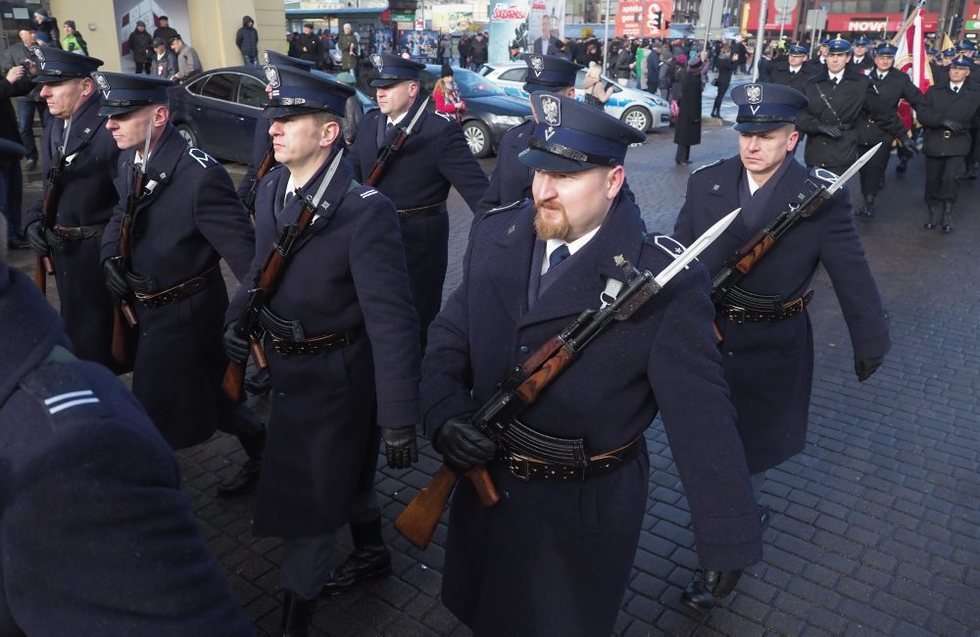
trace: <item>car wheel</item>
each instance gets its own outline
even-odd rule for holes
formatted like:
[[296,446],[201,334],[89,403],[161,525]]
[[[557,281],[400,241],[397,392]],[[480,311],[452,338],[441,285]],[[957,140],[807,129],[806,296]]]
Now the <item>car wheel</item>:
[[192,128],[186,124],[178,124],[176,127],[178,133],[186,142],[190,147],[198,147],[197,141],[197,137]]
[[641,132],[645,133],[650,129],[652,122],[652,116],[648,110],[642,107],[635,106],[627,109],[621,117],[622,121],[631,127]]
[[476,158],[484,158],[490,155],[491,149],[490,132],[486,125],[477,120],[471,120],[464,123],[462,128],[465,139],[471,151]]

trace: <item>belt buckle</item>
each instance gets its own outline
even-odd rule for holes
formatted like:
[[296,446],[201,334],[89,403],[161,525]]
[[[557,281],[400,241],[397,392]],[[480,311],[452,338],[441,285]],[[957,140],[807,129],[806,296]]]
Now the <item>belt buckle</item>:
[[783,313],[786,314],[792,313],[794,314],[802,311],[804,307],[803,304],[803,297],[799,297],[788,303],[783,306]]
[[747,313],[747,309],[739,306],[728,306],[727,309],[728,318],[736,322],[736,324],[744,324]]
[[523,481],[530,481],[530,461],[523,457],[515,455],[510,455],[508,459],[508,467],[513,476]]
[[944,139],[951,139],[953,133],[949,130],[944,130],[943,135]]

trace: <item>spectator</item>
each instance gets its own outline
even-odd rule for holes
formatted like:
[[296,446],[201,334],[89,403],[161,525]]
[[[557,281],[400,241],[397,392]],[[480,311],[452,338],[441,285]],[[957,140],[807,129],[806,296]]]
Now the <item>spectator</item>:
[[660,69],[661,65],[660,48],[658,44],[652,44],[646,58],[646,82],[647,80],[646,90],[652,94],[656,95],[659,87],[660,79]]
[[557,55],[560,48],[560,44],[559,39],[552,34],[551,23],[550,16],[546,15],[542,17],[542,34],[533,42],[533,53],[544,55]]
[[690,147],[701,143],[702,72],[707,55],[706,51],[688,60],[684,54],[677,56],[677,69],[672,89],[672,101],[677,103],[677,116],[674,141],[677,146],[675,161],[678,165],[690,164]]
[[59,31],[56,20],[49,16],[48,12],[42,8],[34,12],[34,28],[36,41],[40,44],[60,48]]
[[337,44],[341,57],[341,68],[353,74],[356,80],[357,74],[357,64],[359,56],[358,41],[357,35],[353,31],[352,26],[348,23],[344,23],[342,27],[342,33],[338,36]]
[[448,114],[460,122],[462,118],[462,114],[466,109],[466,105],[460,96],[454,82],[453,72],[448,63],[442,65],[440,78],[434,85],[432,93],[435,104],[436,111],[440,113]]
[[318,64],[319,68],[331,70],[337,66],[333,56],[335,45],[332,34],[328,30],[324,30],[320,35],[319,40],[320,60]]
[[87,44],[81,33],[77,31],[75,21],[71,20],[66,20],[63,29],[65,33],[61,41],[61,48],[70,52],[88,56]]
[[464,35],[460,40],[458,45],[459,57],[460,57],[459,66],[463,68],[469,68],[469,64],[471,45],[472,39],[470,35]]
[[717,88],[717,92],[710,117],[721,119],[720,108],[730,85],[732,77],[738,63],[737,54],[733,53],[731,46],[726,43],[722,47],[715,62],[718,74],[713,83]]
[[172,37],[169,43],[170,49],[174,52],[177,57],[177,73],[171,78],[183,82],[187,80],[203,71],[199,56],[193,48],[183,42],[182,38],[179,34]]
[[135,74],[149,74],[151,65],[153,58],[153,38],[146,29],[145,21],[138,21],[135,29],[131,33],[128,39],[128,43],[135,67]]
[[[14,94],[16,111],[17,125],[20,132],[20,140],[25,149],[25,157],[30,163],[29,169],[34,170],[37,165],[38,155],[34,138],[33,126],[36,112],[43,126],[47,121],[47,112],[45,102],[39,98],[39,88],[28,92]],[[11,45],[5,52],[3,67],[3,73],[14,67],[23,65],[30,66],[36,62],[31,48],[37,44],[35,40],[35,32],[26,29],[18,32],[19,41]]]
[[437,59],[436,63],[442,65],[451,64],[452,56],[452,44],[450,36],[447,34],[443,34],[440,38],[437,50]]
[[152,42],[154,52],[153,65],[153,74],[158,77],[169,79],[173,78],[178,72],[178,68],[176,55],[169,48],[165,42],[160,38],[155,38]]
[[317,63],[319,60],[319,41],[314,32],[313,26],[310,22],[303,25],[303,33],[297,38],[298,58]]
[[299,34],[295,32],[287,33],[287,41],[288,45],[287,54],[289,57],[300,58],[299,41]]
[[245,65],[257,65],[258,61],[258,41],[259,37],[252,18],[246,15],[242,19],[242,27],[236,32],[236,45],[240,50]]
[[616,54],[613,58],[611,70],[618,83],[623,86],[627,86],[631,75],[632,70],[635,66],[635,62],[629,46],[625,44],[621,44]]
[[604,82],[601,77],[601,68],[597,62],[590,62],[583,85],[583,90],[585,91],[584,102],[597,108],[604,110],[604,105],[615,91],[615,87],[610,83]]
[[674,76],[676,75],[676,59],[673,55],[670,48],[666,46],[662,48],[662,59],[659,74],[659,90],[663,98],[669,100],[671,96]]
[[176,30],[169,26],[169,20],[167,16],[164,15],[157,18],[157,25],[158,25],[153,34],[153,38],[154,40],[158,38],[162,39],[164,42],[169,43],[172,38],[178,35]]
[[486,35],[482,33],[478,33],[474,38],[471,45],[470,59],[471,69],[477,71],[481,66],[487,62],[488,56],[488,48]]
[[[23,184],[20,163],[16,157],[3,157],[0,161],[0,210],[7,221],[7,247],[14,249],[24,249],[30,247],[23,234],[21,217]],[[22,138],[18,120],[9,98],[22,96],[31,92],[33,87],[24,65],[18,63],[6,69],[4,78],[0,78],[0,138],[20,144]],[[33,146],[33,135],[31,141]]]

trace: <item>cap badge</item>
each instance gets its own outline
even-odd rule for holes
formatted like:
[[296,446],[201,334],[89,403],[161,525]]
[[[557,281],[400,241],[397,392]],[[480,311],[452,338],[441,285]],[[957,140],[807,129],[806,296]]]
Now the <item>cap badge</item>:
[[106,100],[108,98],[111,90],[111,87],[107,79],[104,75],[100,73],[96,73],[94,76],[96,83],[103,95]]
[[751,84],[746,87],[746,92],[747,102],[754,105],[762,103],[763,97],[763,87],[759,84]]
[[263,60],[265,64],[271,64],[269,52],[264,50],[263,55]]
[[540,77],[540,76],[544,69],[544,61],[542,57],[537,55],[529,57],[531,68],[536,77]]
[[373,54],[370,58],[371,61],[374,66],[380,75],[383,71],[383,59],[381,55],[377,54]]
[[552,127],[556,127],[561,125],[561,109],[560,100],[555,95],[543,95],[540,99],[541,106],[543,111],[542,116],[545,123]]
[[545,131],[544,133],[546,141],[549,141],[550,139],[555,133],[556,132],[554,128],[549,126]]
[[281,82],[278,71],[275,66],[267,64],[264,68],[264,74],[269,83],[269,87],[273,90],[280,88]]
[[38,60],[40,68],[44,69],[46,65],[46,59],[40,47],[35,45],[31,50],[34,57]]

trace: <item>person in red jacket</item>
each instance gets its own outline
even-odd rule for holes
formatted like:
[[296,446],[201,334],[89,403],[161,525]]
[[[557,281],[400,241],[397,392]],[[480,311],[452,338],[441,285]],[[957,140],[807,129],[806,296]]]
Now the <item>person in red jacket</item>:
[[462,114],[466,109],[466,105],[460,96],[455,84],[452,70],[448,64],[443,64],[440,78],[435,84],[432,92],[437,112],[453,116],[457,121],[461,121]]

